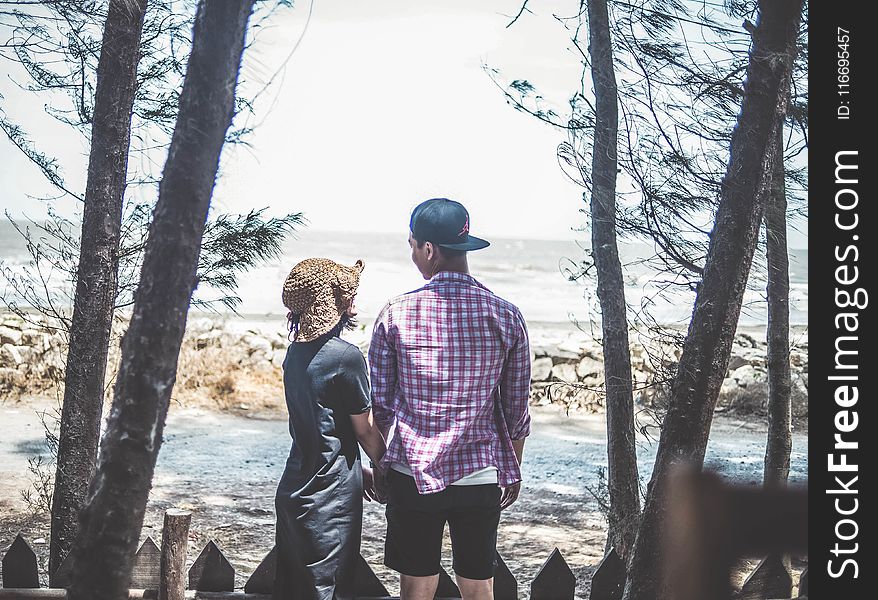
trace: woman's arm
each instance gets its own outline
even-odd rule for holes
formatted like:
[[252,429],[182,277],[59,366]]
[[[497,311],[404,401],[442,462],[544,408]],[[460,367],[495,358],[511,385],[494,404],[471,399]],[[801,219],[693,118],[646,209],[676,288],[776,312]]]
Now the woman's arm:
[[375,423],[373,417],[371,409],[363,413],[351,415],[354,432],[358,441],[374,464],[379,463],[386,449],[384,438]]

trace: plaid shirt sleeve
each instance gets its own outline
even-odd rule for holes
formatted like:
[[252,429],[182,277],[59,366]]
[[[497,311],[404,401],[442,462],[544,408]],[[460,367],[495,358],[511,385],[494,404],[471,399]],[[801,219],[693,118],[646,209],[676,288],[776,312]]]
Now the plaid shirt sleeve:
[[520,312],[516,311],[514,320],[515,340],[510,350],[503,368],[500,386],[500,403],[511,440],[519,440],[528,436],[530,432],[530,418],[528,407],[531,373],[531,364],[528,334],[525,322]]
[[397,367],[395,351],[391,340],[388,334],[388,322],[389,304],[381,312],[375,322],[369,350],[369,361],[370,369],[373,417],[380,431],[386,436],[394,420],[395,400],[397,385]]

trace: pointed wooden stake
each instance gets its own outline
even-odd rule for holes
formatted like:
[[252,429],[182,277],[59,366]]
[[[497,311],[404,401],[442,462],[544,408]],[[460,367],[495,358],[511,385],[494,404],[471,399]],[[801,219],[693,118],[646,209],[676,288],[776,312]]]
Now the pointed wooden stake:
[[792,590],[792,577],[783,563],[781,555],[774,554],[762,560],[754,571],[745,581],[737,598],[741,600],[762,600],[768,598],[790,598]]
[[356,597],[386,597],[390,595],[386,588],[380,581],[362,555],[358,555],[357,559],[354,590]]
[[461,598],[461,594],[457,586],[442,566],[440,566],[439,580],[436,592],[434,597],[441,598]]
[[576,584],[576,579],[559,550],[556,547],[531,584],[531,600],[573,600]]
[[624,588],[626,576],[624,563],[615,550],[611,548],[610,552],[603,558],[593,576],[589,600],[621,600]]
[[277,550],[274,546],[271,551],[267,554],[245,584],[244,592],[248,594],[263,594],[270,595],[273,591],[277,566]]
[[2,579],[4,588],[39,588],[39,579],[36,555],[20,532],[7,551],[2,560]]
[[144,589],[157,590],[159,586],[160,576],[160,564],[161,554],[158,547],[151,537],[148,536],[141,545],[136,554],[134,559],[129,586],[132,589]]
[[496,557],[496,565],[494,577],[494,596],[495,600],[518,600],[518,587],[516,579],[507,566],[498,551]]
[[189,590],[213,592],[234,591],[234,569],[214,541],[210,540],[193,564],[189,571]]

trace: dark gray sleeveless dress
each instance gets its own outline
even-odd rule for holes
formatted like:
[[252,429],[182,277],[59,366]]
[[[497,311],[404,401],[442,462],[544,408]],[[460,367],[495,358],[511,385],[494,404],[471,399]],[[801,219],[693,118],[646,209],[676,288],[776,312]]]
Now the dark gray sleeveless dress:
[[325,600],[353,598],[356,560],[360,550],[363,487],[360,457],[350,415],[364,413],[370,409],[370,392],[365,359],[357,347],[328,334],[311,342],[290,344],[284,363],[284,384],[292,446],[276,495],[277,525],[276,530],[277,567],[273,599],[278,600]]

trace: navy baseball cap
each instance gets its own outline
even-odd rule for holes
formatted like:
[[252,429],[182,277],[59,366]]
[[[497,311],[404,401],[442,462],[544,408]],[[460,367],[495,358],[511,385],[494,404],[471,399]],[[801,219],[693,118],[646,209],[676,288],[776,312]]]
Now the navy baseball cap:
[[418,205],[412,212],[410,223],[410,229],[414,238],[420,241],[428,241],[439,246],[450,249],[468,251],[482,249],[490,245],[489,241],[469,235],[469,214],[463,205],[458,202],[444,198],[434,198],[425,201]]

